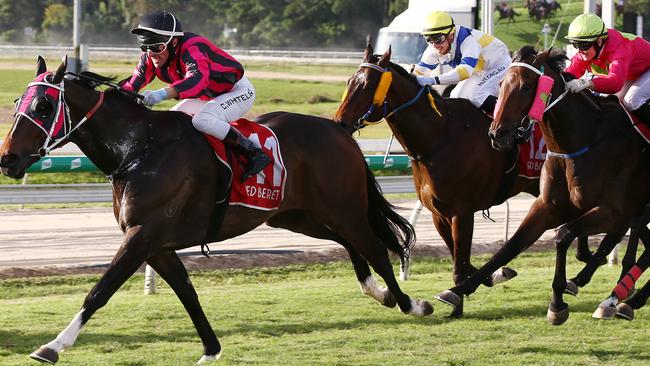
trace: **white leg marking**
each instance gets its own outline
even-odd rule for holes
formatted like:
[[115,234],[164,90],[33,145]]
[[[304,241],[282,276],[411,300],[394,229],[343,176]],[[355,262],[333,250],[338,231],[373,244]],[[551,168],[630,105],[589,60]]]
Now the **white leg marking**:
[[618,305],[618,300],[616,296],[612,295],[602,302],[601,302],[599,306],[602,307],[616,307],[617,303]]
[[411,309],[409,313],[412,315],[419,317],[421,317],[425,316],[425,314],[423,308],[422,308],[417,300],[411,299]]
[[371,275],[366,278],[364,282],[360,282],[360,286],[363,293],[373,298],[379,302],[383,304],[385,300],[386,295],[389,290],[385,287],[379,287],[377,282],[372,275]]
[[222,353],[221,352],[216,355],[203,355],[197,363],[198,364],[203,364],[217,361],[221,356]]
[[82,322],[81,317],[84,310],[83,307],[74,317],[68,326],[52,341],[45,345],[58,353],[66,347],[73,345],[82,328]]
[[494,272],[491,276],[493,285],[496,285],[500,283],[504,282],[508,280],[504,274],[502,268],[500,268]]

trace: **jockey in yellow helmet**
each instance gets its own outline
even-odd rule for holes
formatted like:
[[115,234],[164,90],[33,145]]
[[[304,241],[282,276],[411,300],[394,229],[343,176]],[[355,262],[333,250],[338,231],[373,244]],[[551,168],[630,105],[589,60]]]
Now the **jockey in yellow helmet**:
[[[614,29],[607,29],[602,19],[594,14],[587,13],[577,16],[571,23],[566,37],[578,51],[572,58],[570,65],[565,70],[578,78],[567,82],[567,89],[574,93],[588,88],[600,93],[617,95],[626,108],[646,123],[650,123],[650,43],[644,39],[631,34],[620,32]],[[595,74],[593,78],[582,78],[586,71]]]
[[[448,13],[437,11],[428,15],[426,19],[426,25],[421,33],[429,45],[414,70],[420,85],[457,84],[451,93],[452,98],[466,98],[475,106],[489,114],[493,113],[499,89],[499,83],[503,78],[511,60],[508,48],[503,42],[496,38],[477,30],[455,25],[454,21]],[[434,72],[441,65],[447,65],[454,69],[438,75]]]

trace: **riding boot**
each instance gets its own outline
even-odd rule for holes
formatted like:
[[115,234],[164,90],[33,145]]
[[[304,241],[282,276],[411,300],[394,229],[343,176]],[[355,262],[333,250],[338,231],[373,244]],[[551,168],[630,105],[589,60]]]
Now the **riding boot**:
[[258,173],[263,169],[271,162],[271,158],[267,155],[249,139],[245,137],[238,131],[230,125],[229,131],[223,141],[232,147],[242,152],[248,159],[248,164],[241,178],[242,183],[244,181],[249,177]]
[[650,101],[646,101],[645,103],[641,105],[642,106],[637,109],[630,112],[635,115],[641,122],[647,124],[645,125],[650,125]]
[[491,119],[495,118],[494,117],[494,113],[497,101],[497,97],[493,96],[494,95],[489,95],[484,101],[480,107],[478,108],[481,110]]

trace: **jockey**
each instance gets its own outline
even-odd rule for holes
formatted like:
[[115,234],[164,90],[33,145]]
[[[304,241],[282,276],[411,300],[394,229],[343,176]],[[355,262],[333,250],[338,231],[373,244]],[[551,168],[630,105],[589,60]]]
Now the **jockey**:
[[153,81],[155,77],[169,84],[165,88],[144,91],[142,103],[148,106],[152,106],[166,99],[172,98],[183,99],[170,110],[184,112],[193,116],[192,123],[197,130],[215,137],[244,153],[248,159],[248,165],[242,177],[242,181],[262,170],[271,160],[261,149],[229,124],[229,122],[240,118],[251,109],[256,96],[255,90],[251,82],[245,77],[242,65],[231,56],[200,35],[182,31],[180,23],[173,14],[165,11],[156,11],[142,17],[137,27],[130,31],[137,36],[142,53],[138,64],[131,78],[123,86],[126,90],[137,91]]
[[[646,123],[650,123],[650,42],[631,34],[620,32],[614,29],[607,29],[602,19],[595,14],[587,13],[578,16],[571,22],[566,39],[570,40],[578,52],[572,57],[571,62],[566,71],[578,78],[567,82],[566,86],[568,90],[575,93],[587,88],[600,93],[616,95],[630,112]],[[582,78],[586,70],[595,75],[592,79]]]
[[[421,33],[429,45],[424,52],[420,61],[414,69],[418,82],[422,85],[454,84],[458,83],[451,93],[450,98],[466,98],[476,107],[491,115],[494,111],[499,90],[499,83],[504,77],[511,60],[508,48],[503,42],[496,38],[480,31],[460,26],[456,27],[451,16],[445,12],[435,11],[426,18],[426,27]],[[440,65],[450,65],[452,70],[436,76],[432,72]]]

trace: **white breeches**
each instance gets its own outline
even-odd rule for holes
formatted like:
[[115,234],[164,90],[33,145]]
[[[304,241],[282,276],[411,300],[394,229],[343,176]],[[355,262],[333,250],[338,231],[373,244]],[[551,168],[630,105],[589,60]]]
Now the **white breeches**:
[[641,107],[643,103],[650,99],[650,70],[648,70],[636,80],[626,82],[623,88],[616,95],[621,101],[628,111],[633,111]]
[[224,139],[229,129],[229,122],[236,120],[244,116],[253,106],[256,96],[255,90],[251,82],[245,76],[236,83],[231,91],[220,95],[209,101],[205,101],[198,99],[185,99],[176,104],[171,110],[178,111],[193,115],[192,122],[196,129],[222,140]]
[[450,95],[451,98],[461,98],[468,99],[476,108],[480,107],[488,96],[492,95],[497,97],[499,92],[499,83],[505,75],[510,63],[510,59],[506,59],[481,73],[474,73],[468,78],[458,83],[452,91]]

